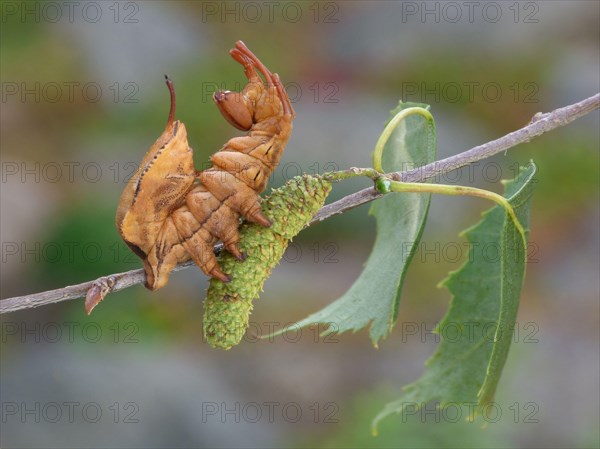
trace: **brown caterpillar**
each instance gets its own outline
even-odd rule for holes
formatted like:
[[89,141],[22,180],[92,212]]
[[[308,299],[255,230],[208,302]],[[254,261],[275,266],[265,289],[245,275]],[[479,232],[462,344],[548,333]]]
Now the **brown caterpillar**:
[[[237,128],[248,132],[245,136],[232,138],[210,158],[212,167],[199,172],[194,169],[192,149],[188,145],[186,129],[182,122],[175,120],[175,95],[172,82],[166,78],[172,101],[166,129],[146,154],[136,172],[122,194],[116,214],[116,225],[123,240],[143,261],[146,274],[146,287],[155,290],[166,285],[171,271],[179,263],[192,259],[204,273],[227,283],[231,278],[221,270],[213,251],[213,245],[220,240],[226,249],[239,260],[246,258],[238,248],[240,215],[249,221],[268,227],[272,223],[261,213],[259,193],[265,190],[270,175],[279,162],[291,133],[294,110],[277,74],[272,74],[242,42],[238,41],[229,54],[243,66],[248,82],[241,92],[220,91],[215,93],[213,99],[226,120]],[[257,71],[265,78],[266,86]]]

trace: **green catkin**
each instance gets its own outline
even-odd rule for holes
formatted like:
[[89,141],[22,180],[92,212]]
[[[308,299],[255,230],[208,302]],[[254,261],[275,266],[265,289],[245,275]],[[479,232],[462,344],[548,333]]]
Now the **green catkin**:
[[228,284],[215,279],[211,279],[204,305],[204,338],[214,348],[229,349],[239,343],[247,330],[253,300],[258,297],[264,283],[269,276],[272,269],[279,263],[291,239],[297,235],[310,221],[314,215],[323,205],[331,189],[331,183],[319,177],[305,175],[291,179],[285,186],[274,190],[262,203],[262,211],[272,222],[272,226],[268,228],[246,222],[240,228],[240,250],[248,255],[244,262],[238,261],[225,250],[219,258],[219,263],[223,271],[231,276],[232,280]]

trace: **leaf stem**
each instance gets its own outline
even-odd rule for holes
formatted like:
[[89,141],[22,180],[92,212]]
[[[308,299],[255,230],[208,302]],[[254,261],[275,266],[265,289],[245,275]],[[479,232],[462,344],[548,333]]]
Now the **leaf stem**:
[[432,115],[427,109],[419,107],[410,107],[412,108],[403,109],[392,118],[385,127],[376,144],[373,155],[373,168],[380,173],[385,173],[382,164],[382,158],[384,149],[387,142],[399,124],[406,118],[411,115],[416,114],[423,116],[427,121],[428,126],[433,126],[434,120]]
[[456,196],[472,196],[487,199],[492,201],[503,207],[510,217],[522,238],[524,249],[527,245],[525,231],[517,217],[511,204],[505,197],[494,192],[482,189],[466,186],[447,185],[443,184],[417,183],[408,183],[391,180],[386,184],[392,192],[414,192],[431,193]]

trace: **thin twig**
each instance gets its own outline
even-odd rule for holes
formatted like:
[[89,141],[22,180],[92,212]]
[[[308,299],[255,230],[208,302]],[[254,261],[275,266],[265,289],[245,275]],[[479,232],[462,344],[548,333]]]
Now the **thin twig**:
[[[493,141],[475,147],[462,153],[428,164],[424,166],[399,173],[394,178],[399,181],[406,182],[418,182],[450,172],[454,170],[505,151],[522,143],[528,142],[534,138],[554,129],[564,126],[600,107],[600,93],[579,102],[544,114],[538,112],[528,125]],[[325,206],[316,214],[311,224],[322,221],[334,215],[343,213],[351,209],[381,197],[373,188],[366,188]]]
[[[559,127],[564,126],[600,107],[600,93],[579,102],[544,114],[540,113],[536,114],[528,125],[493,141],[475,147],[467,151],[421,167],[393,174],[393,179],[404,182],[418,182],[447,173],[464,166],[502,152]],[[0,301],[0,314],[11,312],[84,297],[92,289],[99,291],[104,295],[145,282],[145,276],[143,268],[102,277],[92,281],[34,294],[6,299]],[[320,222],[335,215],[343,213],[358,206],[374,200],[382,196],[373,188],[366,188],[325,206],[313,218],[309,225]],[[177,266],[174,271],[185,269],[195,264],[191,261]],[[222,245],[217,245],[214,251],[220,251]]]

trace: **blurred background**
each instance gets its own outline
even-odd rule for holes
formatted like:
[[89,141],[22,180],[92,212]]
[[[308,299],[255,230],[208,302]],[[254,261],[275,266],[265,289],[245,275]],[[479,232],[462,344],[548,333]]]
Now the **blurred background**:
[[[374,239],[374,222],[366,205],[306,230],[296,239],[255,303],[251,330],[241,345],[226,352],[210,348],[202,339],[202,302],[208,281],[196,268],[173,274],[167,287],[152,294],[140,285],[109,296],[88,318],[79,300],[1,316],[1,447],[593,447],[599,446],[599,116],[597,112],[497,157],[437,180],[501,191],[500,179],[513,177],[517,166],[534,158],[540,169],[533,202],[530,257],[515,338],[496,398],[502,415],[485,426],[433,413],[387,418],[375,439],[368,433],[371,420],[385,403],[400,396],[402,386],[417,379],[438,341],[430,332],[447,309],[450,295],[435,286],[469,255],[461,231],[475,223],[489,204],[473,198],[434,197],[422,244],[409,270],[395,331],[374,350],[365,331],[322,339],[316,327],[261,341],[256,338],[320,310],[347,290],[360,272]],[[57,288],[142,266],[120,241],[113,221],[120,193],[142,157],[164,128],[169,104],[163,73],[175,80],[179,119],[186,123],[198,168],[236,132],[222,118],[210,99],[215,89],[239,89],[244,83],[243,72],[227,52],[241,38],[286,85],[297,113],[292,138],[270,185],[276,187],[297,174],[369,165],[371,152],[390,111],[400,99],[429,103],[438,128],[438,158],[443,158],[501,136],[526,124],[537,111],[545,112],[583,99],[599,91],[599,39],[600,3],[586,1],[470,2],[22,2],[2,1],[1,6],[1,182],[2,298]],[[335,185],[330,202],[370,184],[362,179]]]

